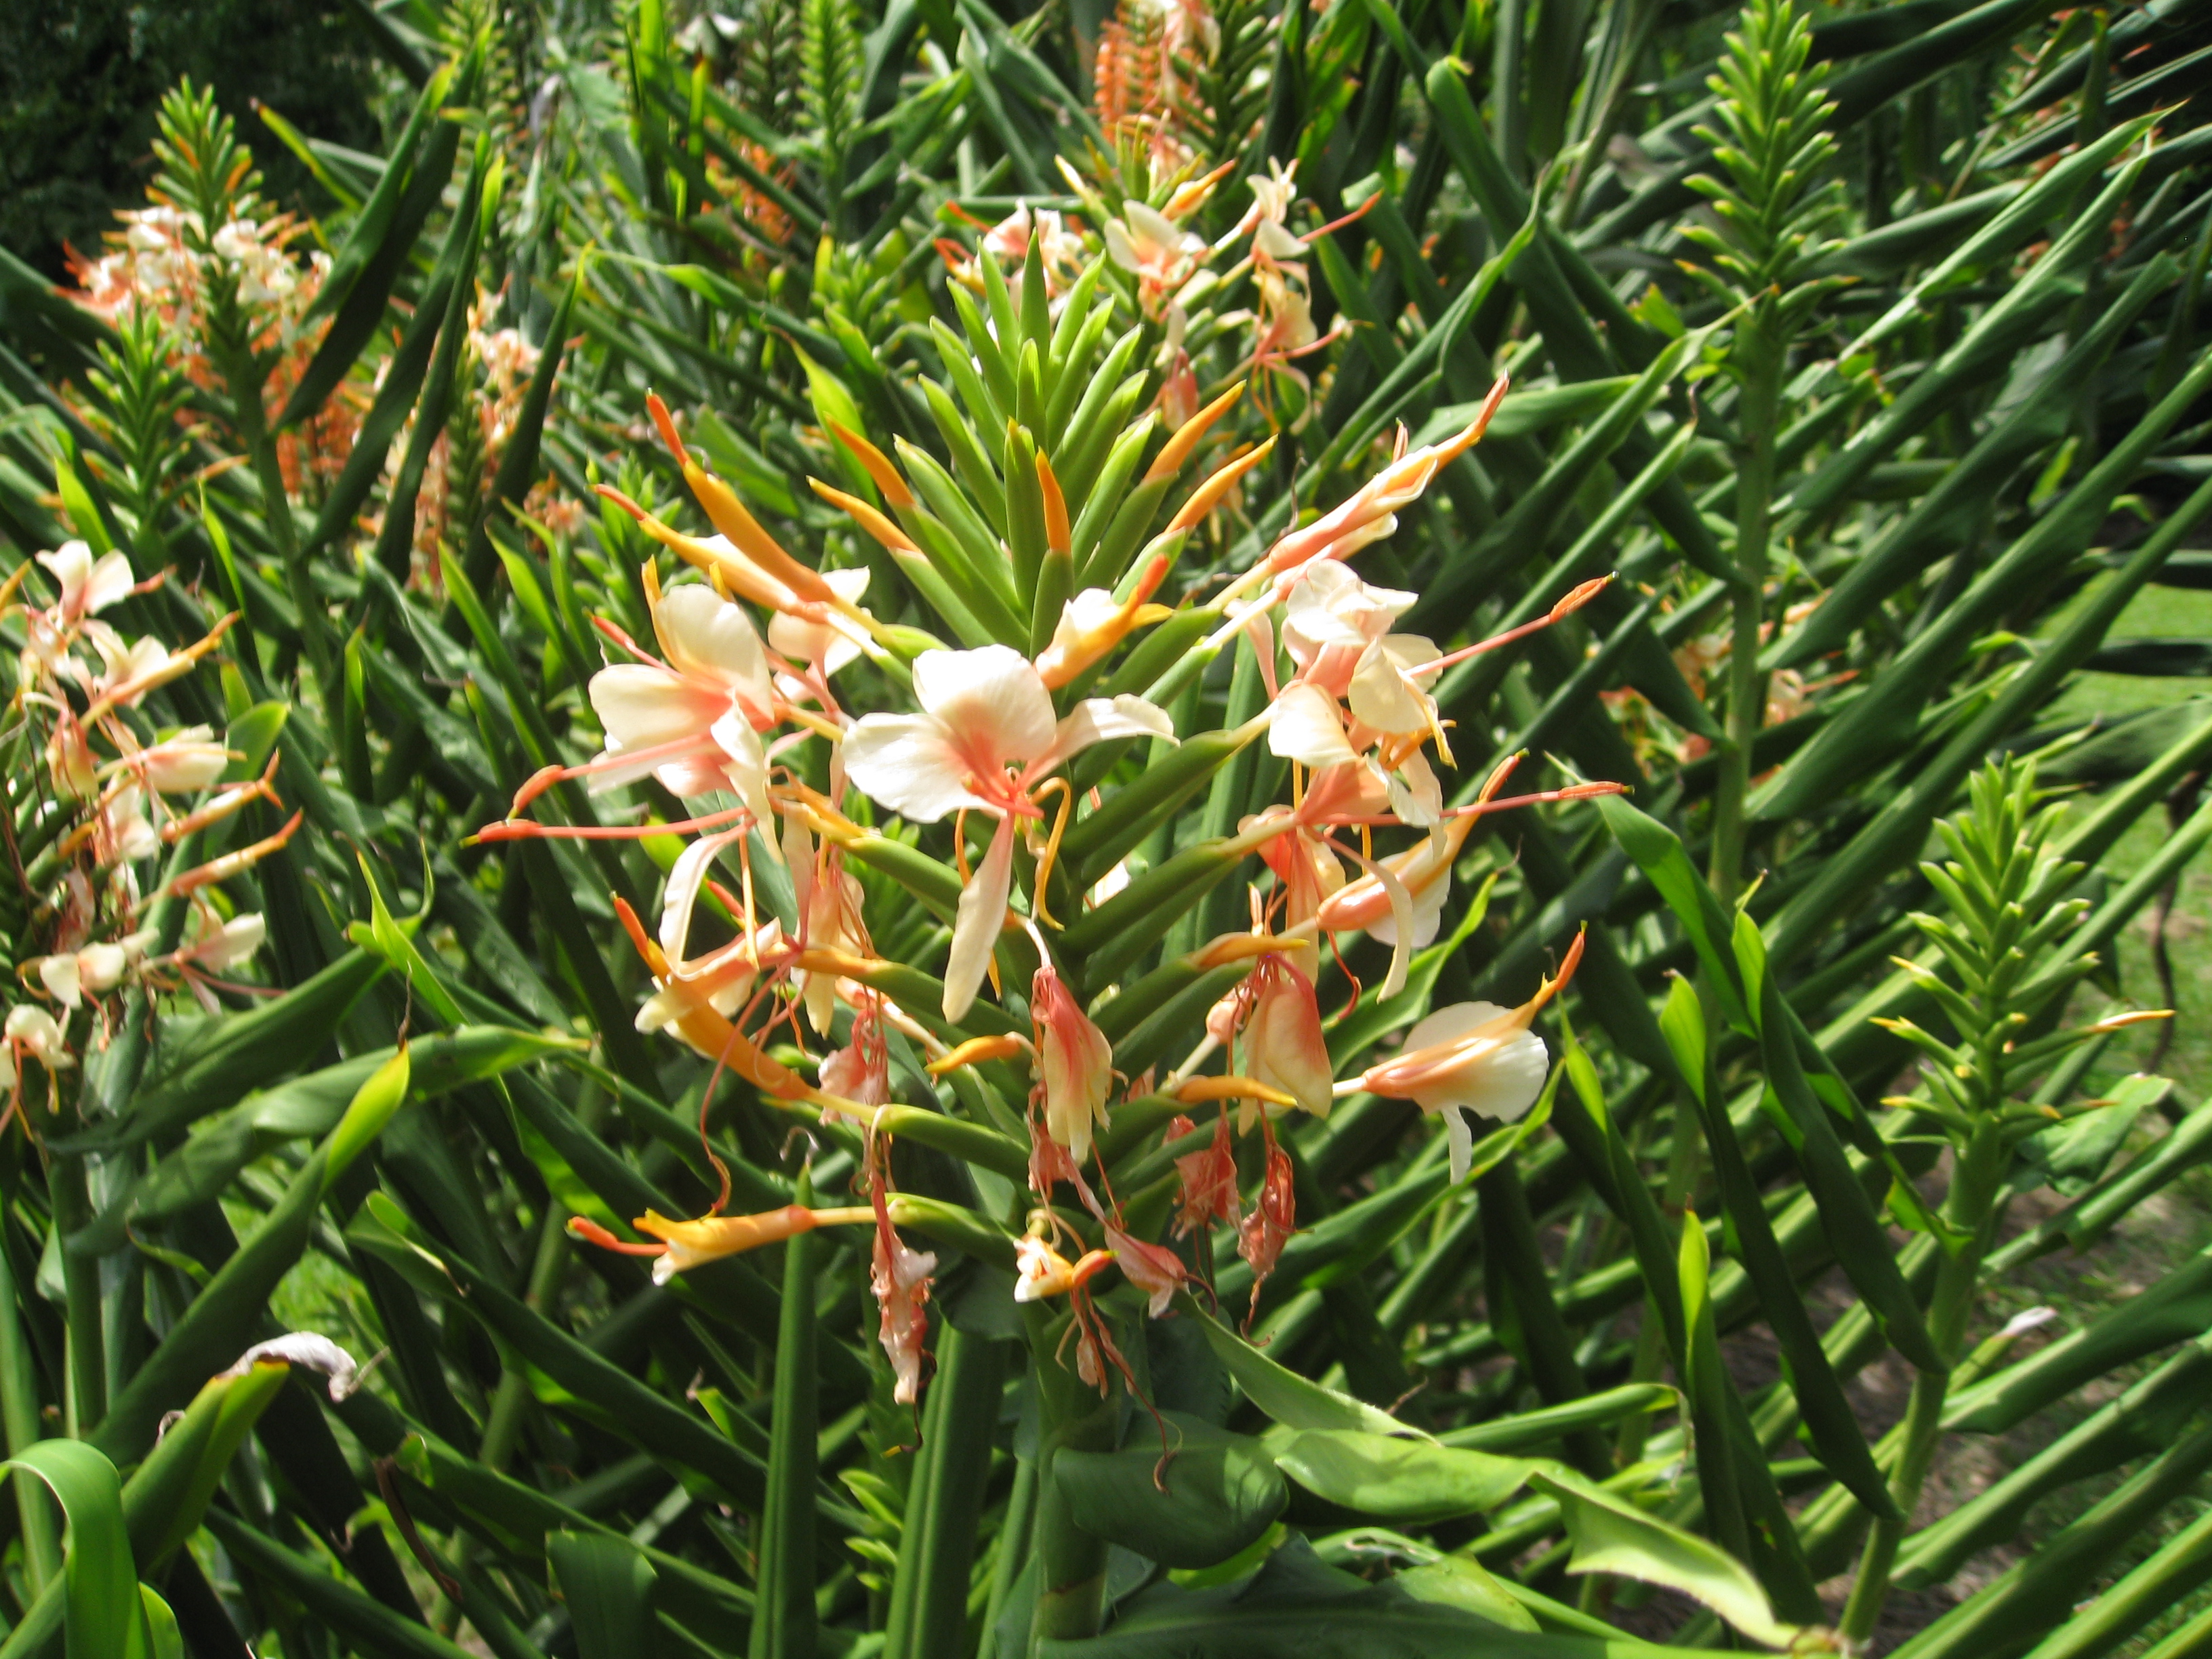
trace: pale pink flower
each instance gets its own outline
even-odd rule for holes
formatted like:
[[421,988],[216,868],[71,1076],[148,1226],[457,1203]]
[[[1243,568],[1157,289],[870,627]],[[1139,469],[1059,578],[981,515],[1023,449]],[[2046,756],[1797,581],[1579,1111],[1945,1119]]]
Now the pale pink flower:
[[222,972],[248,961],[260,948],[266,939],[266,922],[262,912],[247,913],[219,921],[208,913],[199,911],[193,941],[176,951],[173,961],[211,972]]
[[1525,1115],[1541,1091],[1548,1072],[1548,1051],[1530,1028],[1536,1012],[1570,981],[1581,956],[1584,939],[1578,933],[1557,978],[1545,980],[1530,1000],[1512,1010],[1484,1001],[1460,1003],[1433,1012],[1412,1028],[1400,1053],[1366,1069],[1359,1077],[1339,1086],[1343,1093],[1360,1091],[1411,1102],[1445,1120],[1453,1180],[1463,1179],[1471,1165],[1473,1134],[1465,1115],[1468,1111],[1499,1122],[1512,1122]]
[[1362,875],[1325,899],[1319,907],[1318,918],[1322,932],[1364,931],[1385,944],[1419,948],[1431,943],[1440,929],[1443,908],[1449,893],[1451,869],[1479,819],[1469,813],[1444,821],[1439,829],[1405,850],[1375,861],[1388,877],[1372,872]]
[[86,541],[72,538],[54,550],[37,552],[34,558],[55,577],[62,593],[51,615],[57,624],[69,628],[127,597],[135,581],[126,555],[113,550],[94,558]]
[[1440,468],[1474,446],[1486,425],[1492,405],[1488,404],[1464,430],[1449,440],[1398,455],[1348,500],[1313,523],[1285,534],[1268,550],[1267,568],[1279,574],[1322,558],[1340,559],[1395,530],[1395,511],[1419,498]]
[[1147,310],[1155,311],[1186,283],[1207,250],[1203,240],[1181,228],[1157,210],[1133,199],[1125,204],[1123,219],[1108,219],[1103,231],[1108,254],[1119,267],[1136,276]]
[[[73,1010],[80,1006],[85,995],[100,995],[121,981],[137,952],[125,947],[129,941],[94,943],[75,952],[42,957],[23,965],[35,968],[44,988],[63,1006]],[[132,937],[143,940],[143,934]]]
[[761,823],[769,820],[765,757],[757,735],[775,720],[775,699],[767,659],[753,625],[740,609],[703,585],[694,582],[653,596],[652,617],[666,661],[623,662],[594,674],[588,693],[606,737],[604,752],[586,768],[595,790],[612,787],[650,773],[678,797],[727,789],[738,794]]
[[218,781],[234,755],[214,739],[210,727],[197,725],[110,764],[108,770],[129,769],[155,792],[164,794],[195,794]]
[[0,1030],[0,1084],[11,1088],[18,1082],[21,1065],[25,1058],[36,1059],[51,1072],[70,1068],[75,1064],[58,1024],[46,1011],[34,1004],[23,1004],[10,1009]]
[[1074,754],[1106,738],[1173,735],[1166,713],[1133,696],[1087,700],[1056,720],[1049,691],[1034,665],[1009,647],[988,646],[975,651],[925,651],[914,662],[913,684],[921,714],[865,715],[848,730],[842,743],[847,775],[854,784],[881,805],[915,823],[934,822],[963,809],[983,811],[999,821],[982,863],[961,895],[945,981],[944,1016],[958,1022],[971,1007],[1007,912],[1016,820],[1042,816],[1030,796],[1046,775]]

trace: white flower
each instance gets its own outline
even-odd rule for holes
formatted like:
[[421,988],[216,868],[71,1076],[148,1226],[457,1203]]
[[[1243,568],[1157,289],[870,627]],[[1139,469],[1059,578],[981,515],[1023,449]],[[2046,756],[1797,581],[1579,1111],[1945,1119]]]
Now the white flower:
[[40,551],[34,557],[54,576],[62,589],[58,609],[62,622],[72,623],[115,604],[128,594],[135,582],[127,556],[113,550],[94,559],[86,541],[73,538],[51,552]]
[[74,953],[49,956],[37,960],[36,967],[41,981],[49,994],[64,1007],[73,1010],[80,1006],[84,994],[100,995],[119,983],[130,965],[133,953],[122,943],[101,943],[88,945]]
[[757,731],[773,722],[775,702],[767,658],[753,625],[740,609],[702,584],[687,584],[654,597],[651,611],[666,662],[625,663],[602,669],[590,682],[589,696],[606,736],[605,749],[589,767],[594,789],[615,787],[650,773],[679,797],[731,788],[762,822],[767,822],[766,763]]
[[196,793],[219,781],[232,756],[222,744],[213,741],[210,727],[195,725],[121,762],[139,775],[151,788],[163,794]]
[[915,661],[912,681],[921,714],[865,715],[847,732],[843,745],[847,775],[865,794],[910,820],[927,823],[963,809],[980,810],[1000,819],[982,864],[961,896],[945,979],[945,1017],[957,1022],[971,1006],[1004,920],[1011,889],[1014,821],[1042,816],[1029,794],[1048,770],[1091,744],[1106,738],[1143,735],[1173,738],[1165,712],[1133,696],[1086,700],[1063,719],[1055,720],[1050,694],[1035,665],[1010,647],[994,645],[972,651],[925,651]]
[[[828,621],[814,621],[779,611],[769,619],[768,644],[784,657],[818,665],[825,677],[834,675],[860,656],[868,636],[859,622],[840,613],[833,613]],[[870,574],[865,568],[823,572],[823,580],[844,599],[856,605],[869,586]]]

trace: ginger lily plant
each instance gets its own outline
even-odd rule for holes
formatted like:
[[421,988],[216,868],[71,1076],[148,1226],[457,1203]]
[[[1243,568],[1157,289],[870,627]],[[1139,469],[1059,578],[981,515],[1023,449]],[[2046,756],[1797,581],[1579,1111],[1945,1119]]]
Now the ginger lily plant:
[[[628,657],[596,672],[587,694],[608,734],[597,759],[542,770],[485,840],[623,834],[533,821],[524,810],[555,781],[581,777],[603,792],[649,775],[698,811],[684,822],[639,821],[635,836],[691,836],[670,867],[656,944],[635,933],[654,982],[637,1027],[670,1032],[774,1099],[860,1126],[866,1207],[636,1224],[660,1243],[630,1244],[583,1220],[577,1236],[656,1259],[656,1280],[841,1219],[878,1222],[875,1288],[901,1401],[917,1397],[932,1258],[900,1243],[892,1204],[893,1044],[927,1110],[963,1069],[993,1127],[1022,1125],[1027,1191],[1000,1217],[1021,1265],[1015,1301],[1073,1296],[1084,1381],[1142,1389],[1091,1303],[1091,1283],[1111,1263],[1164,1315],[1179,1289],[1210,1293],[1194,1262],[1137,1234],[1115,1183],[1150,1148],[1099,1157],[1115,1112],[1218,1102],[1221,1125],[1258,1126],[1262,1172],[1249,1213],[1211,1167],[1182,1176],[1182,1210],[1234,1222],[1256,1295],[1296,1226],[1295,1176],[1271,1122],[1287,1109],[1325,1117],[1340,1093],[1413,1100],[1445,1120],[1454,1180],[1469,1170],[1474,1115],[1510,1123],[1533,1105],[1549,1064],[1530,1021],[1572,972],[1582,947],[1518,1010],[1474,1001],[1440,1010],[1416,1026],[1402,1055],[1336,1082],[1314,986],[1322,957],[1370,933],[1392,951],[1376,998],[1403,988],[1411,951],[1434,939],[1454,863],[1477,817],[1522,805],[1609,793],[1609,782],[1500,799],[1495,778],[1468,805],[1446,808],[1436,767],[1452,763],[1431,690],[1437,673],[1496,641],[1451,653],[1389,625],[1414,599],[1366,583],[1349,561],[1388,534],[1441,467],[1475,446],[1505,390],[1503,381],[1462,433],[1395,458],[1340,507],[1276,538],[1191,611],[1209,636],[1167,658],[1146,647],[1177,612],[1146,604],[1232,483],[1266,452],[1217,454],[1207,441],[1235,389],[1168,435],[1146,477],[1186,492],[1157,536],[1092,544],[1075,536],[1109,515],[1062,484],[1053,459],[1143,442],[1152,415],[1116,434],[1071,426],[1057,441],[1007,421],[1003,466],[958,482],[915,459],[908,478],[860,433],[836,428],[880,502],[816,485],[910,568],[960,571],[962,586],[999,596],[1010,637],[958,648],[878,628],[843,589],[770,538],[655,403],[653,413],[704,514],[736,532],[702,540],[636,509],[653,538],[701,574],[639,573],[664,658],[653,659],[605,618],[599,628]],[[1252,926],[1196,953],[1227,972],[1196,1050],[1163,1082],[1155,1065],[1120,1065],[1099,1011],[1153,991],[1144,975],[1105,978],[1067,940],[1071,923],[1111,929],[1130,881],[1125,860],[1069,851],[1142,837],[1160,821],[1127,747],[1136,741],[1188,791],[1252,743],[1289,764],[1286,799],[1249,818],[1215,879],[1246,873]],[[951,908],[942,963],[879,957],[845,862],[889,836],[950,822],[890,869],[916,902]],[[1168,704],[1220,645],[1251,652],[1270,696],[1253,716],[1183,755]],[[1019,361],[1048,407],[1094,365],[1054,343],[1088,339],[1103,266],[1074,282],[1048,333],[974,336],[968,348]],[[1017,273],[1022,319],[1053,314],[1044,254],[1032,245]],[[981,398],[963,415],[946,396],[939,416],[975,454],[994,410]],[[770,866],[792,886],[795,916],[765,915],[757,894]],[[694,951],[703,893],[716,896],[726,939]],[[1006,541],[964,545],[950,526],[997,519]],[[940,620],[956,635],[977,626],[947,585]],[[1088,1226],[1098,1241],[1071,1265],[1054,1249]],[[854,650],[787,653],[786,647],[850,637]],[[1556,622],[1603,586],[1588,583],[1548,614]],[[861,703],[886,691],[911,696],[911,711]],[[792,1067],[768,1055],[780,1032],[798,1052]],[[953,383],[982,385],[983,362],[971,356]],[[1286,857],[1301,878],[1259,884]],[[983,284],[1004,280],[986,243]]]
[[[2172,672],[2184,646],[2106,638],[2147,582],[2201,580],[2204,117],[2196,13],[1876,7],[1820,23],[1760,0],[1728,43],[1680,9],[1121,3],[1092,40],[1082,9],[772,0],[677,27],[653,0],[595,39],[568,7],[360,7],[405,85],[380,167],[270,121],[338,205],[317,222],[278,212],[210,97],[167,106],[156,194],[61,294],[0,259],[0,630],[23,663],[0,829],[0,917],[14,971],[0,1180],[0,1433],[22,1480],[0,1534],[9,1654],[195,1655],[737,1659],[1582,1651],[1887,1644],[1984,1551],[2023,1556],[1911,1640],[1910,1659],[2102,1659],[2203,1581],[2212,1533],[2162,1519],[2211,1463],[2196,1259],[2106,1312],[2036,1261],[2124,1226],[2142,1261],[2163,1248],[2144,1200],[2212,1150],[2212,1123],[2161,1079],[2125,1077],[2114,941],[2212,834],[2193,793],[2212,727],[2194,703],[2077,727],[2113,672]],[[2005,1434],[2142,1360],[2140,1380],[1948,1514],[1945,1436]],[[2173,835],[2133,874],[2096,868],[2162,799]],[[1911,1369],[1887,1431],[1869,1367]],[[2186,1605],[2161,1659],[2205,1639]]]

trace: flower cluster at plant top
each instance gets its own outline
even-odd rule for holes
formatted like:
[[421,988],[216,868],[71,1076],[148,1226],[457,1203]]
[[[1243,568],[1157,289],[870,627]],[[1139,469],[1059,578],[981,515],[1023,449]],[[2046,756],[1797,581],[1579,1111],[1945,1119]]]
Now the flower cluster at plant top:
[[[1502,380],[1470,426],[1445,442],[1408,450],[1402,431],[1389,461],[1346,501],[1281,535],[1211,597],[1203,657],[1249,638],[1268,696],[1258,717],[1209,741],[1260,742],[1290,767],[1289,799],[1242,822],[1224,857],[1258,862],[1249,930],[1213,939],[1182,965],[1234,978],[1189,1054],[1168,1076],[1124,1077],[1097,1012],[1122,988],[1094,982],[1060,936],[1128,885],[1127,867],[1054,898],[1064,839],[1116,799],[1073,774],[1094,745],[1136,739],[1170,751],[1182,739],[1164,706],[1132,694],[1084,696],[1102,664],[1175,613],[1152,600],[1180,545],[1272,447],[1272,438],[1212,469],[1118,583],[1067,593],[1043,647],[915,648],[915,631],[879,623],[860,573],[817,570],[782,547],[697,459],[656,398],[650,410],[715,534],[691,536],[602,486],[681,565],[670,581],[651,561],[641,570],[659,654],[598,618],[616,660],[589,684],[605,744],[588,762],[544,767],[479,839],[628,835],[692,837],[669,870],[656,927],[614,903],[654,983],[636,1024],[677,1037],[781,1107],[841,1115],[864,1126],[863,1206],[676,1222],[648,1214],[632,1242],[579,1220],[578,1237],[658,1260],[657,1276],[830,1223],[872,1224],[882,1337],[902,1401],[919,1395],[933,1257],[907,1249],[884,1151],[895,1043],[920,1051],[933,1079],[983,1066],[1027,1072],[1030,1227],[1017,1246],[1018,1301],[1069,1296],[1079,1374],[1101,1387],[1122,1363],[1088,1287],[1115,1267],[1164,1315],[1194,1270],[1173,1247],[1133,1237],[1097,1146],[1117,1101],[1148,1097],[1176,1110],[1165,1133],[1182,1187],[1177,1235],[1231,1224],[1257,1293],[1297,1224],[1292,1164],[1272,1120],[1359,1091],[1410,1102],[1443,1121],[1455,1180],[1474,1157],[1468,1114],[1509,1123],[1529,1111],[1548,1068],[1532,1018],[1574,970],[1581,944],[1524,1006],[1468,1002],[1431,1013],[1392,1057],[1338,1080],[1315,990],[1323,951],[1364,933],[1391,949],[1381,997],[1404,988],[1413,952],[1437,936],[1455,862],[1478,817],[1517,805],[1613,792],[1607,782],[1503,799],[1510,757],[1466,805],[1448,807],[1435,763],[1453,763],[1432,687],[1452,665],[1572,612],[1604,585],[1584,583],[1528,628],[1452,651],[1394,628],[1415,596],[1369,585],[1346,564],[1479,438],[1506,389]],[[958,890],[941,979],[878,956],[848,861],[890,844],[848,811],[855,793],[913,826],[951,823]],[[1061,300],[1094,286],[1111,262],[1134,277],[1134,302],[1169,326],[1190,291],[1167,210],[1128,204]],[[924,565],[925,520],[908,476],[864,436],[833,423],[832,434],[899,518],[817,480],[813,485],[910,571]],[[525,816],[533,800],[572,779],[605,791],[650,776],[695,811],[680,823],[576,827]],[[1062,281],[1064,224],[1025,210],[950,261],[988,288],[999,257],[1024,258],[1034,295]],[[1187,411],[1144,477],[1164,490],[1237,396],[1236,387],[1201,409],[1176,391],[1187,356],[1168,372],[1162,404]],[[1255,186],[1254,259],[1299,246],[1280,227],[1291,195],[1287,171]],[[910,708],[853,708],[843,671],[866,658],[913,693]],[[1067,556],[1070,511],[1042,448],[1033,462],[1046,546]],[[765,855],[788,871],[797,923],[760,918],[755,862]],[[1089,1250],[1051,1206],[1066,1189],[1102,1227],[1104,1246]],[[1258,1127],[1261,1173],[1249,1209],[1240,1191],[1234,1140]],[[694,914],[709,902],[734,936],[695,950]],[[1027,970],[1027,1000],[986,1005],[983,988]],[[813,1081],[769,1052],[779,1032],[815,1063]],[[1401,851],[1377,854],[1374,830],[1419,830]],[[1180,1109],[1217,1109],[1210,1139]],[[795,763],[806,744],[827,745],[827,766]],[[735,890],[716,877],[725,855],[736,863]],[[935,465],[902,445],[909,471]]]
[[[224,371],[219,359],[224,331],[235,325],[242,346],[272,360],[262,394],[265,416],[275,417],[307,368],[329,325],[315,310],[332,258],[319,249],[298,257],[290,248],[306,227],[289,215],[258,216],[258,204],[249,196],[235,204],[241,212],[208,232],[198,213],[169,203],[118,214],[123,227],[107,236],[107,252],[94,258],[72,258],[77,304],[115,323],[131,316],[159,319],[169,363],[204,392],[221,389]],[[313,418],[278,434],[277,453],[288,494],[313,500],[343,468],[358,432],[365,399],[341,395],[330,399]]]
[[[305,228],[288,215],[259,217],[258,200],[248,191],[232,202],[237,213],[209,234],[198,213],[167,203],[123,213],[102,256],[73,258],[76,303],[113,324],[157,327],[160,356],[201,392],[223,388],[225,337],[267,362],[260,392],[264,417],[275,423],[323,344],[331,321],[323,289],[332,257],[319,249],[298,256],[291,246]],[[508,295],[476,285],[466,311],[453,379],[455,402],[427,453],[416,500],[410,580],[434,592],[441,585],[441,548],[459,544],[505,453],[540,355],[517,327],[492,325]],[[395,352],[379,360],[374,378],[345,380],[307,419],[279,426],[272,436],[286,493],[297,501],[317,506],[349,460],[370,408],[401,357]],[[530,518],[574,524],[581,511],[549,478],[532,489],[525,506]],[[420,410],[412,405],[387,444],[382,471],[383,495],[398,481]],[[222,425],[221,398],[201,399],[177,415],[177,441]],[[384,526],[380,503],[362,520],[363,536],[374,541]]]
[[[1058,164],[1065,181],[1097,229],[1097,247],[1133,280],[1139,307],[1164,327],[1158,358],[1165,382],[1160,406],[1171,422],[1182,425],[1199,411],[1200,398],[1193,356],[1219,335],[1243,337],[1236,374],[1252,375],[1255,398],[1274,422],[1294,432],[1303,428],[1313,412],[1315,385],[1298,361],[1322,350],[1348,325],[1341,313],[1324,335],[1315,325],[1306,255],[1312,241],[1363,214],[1376,197],[1344,219],[1297,234],[1288,228],[1297,203],[1297,162],[1271,162],[1268,176],[1249,179],[1254,201],[1237,222],[1211,245],[1187,227],[1234,167],[1226,164],[1197,179],[1186,178],[1188,158],[1155,156],[1147,171],[1158,204],[1130,195],[1112,201],[1063,157]],[[980,295],[984,286],[978,261],[991,257],[1018,264],[1036,247],[1055,315],[1094,251],[1076,217],[1023,204],[994,226],[971,220],[984,233],[975,253],[945,238],[938,246],[957,282]],[[1211,307],[1249,278],[1253,303],[1218,311]]]
[[[242,753],[226,748],[206,725],[158,732],[143,708],[147,695],[191,671],[233,625],[228,616],[196,642],[177,652],[150,635],[130,640],[100,614],[161,586],[163,574],[137,582],[125,554],[73,540],[24,563],[0,590],[0,620],[15,619],[25,635],[14,712],[26,764],[8,769],[12,818],[21,823],[26,794],[44,795],[15,854],[40,908],[32,920],[45,951],[16,963],[17,980],[32,998],[7,1012],[0,1068],[10,1091],[10,1113],[21,1104],[22,1060],[37,1059],[54,1085],[89,1042],[104,1045],[114,1030],[117,990],[136,984],[154,991],[190,990],[213,1012],[220,975],[249,960],[265,937],[260,914],[235,914],[215,902],[218,885],[286,843],[300,820],[297,813],[275,835],[148,883],[146,866],[161,857],[206,850],[206,836],[254,800],[282,806],[274,789],[275,757],[259,777],[224,783]],[[22,593],[33,573],[56,591],[51,604],[27,603]]]

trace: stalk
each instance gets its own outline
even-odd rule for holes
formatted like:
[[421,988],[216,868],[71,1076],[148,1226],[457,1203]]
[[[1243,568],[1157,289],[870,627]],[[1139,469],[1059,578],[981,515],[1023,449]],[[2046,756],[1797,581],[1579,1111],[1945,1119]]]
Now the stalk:
[[[771,1420],[768,1503],[762,1516],[756,1606],[749,1641],[749,1659],[811,1659],[817,1649],[817,1610],[813,1589],[816,1554],[814,1490],[818,1471],[819,1404],[817,1346],[816,1277],[821,1243],[811,1233],[798,1233],[785,1244],[784,1273],[774,1372],[774,1413]],[[814,1200],[810,1172],[802,1168],[794,1188],[793,1202],[810,1206]]]
[[1083,1528],[1053,1477],[1053,1461],[1061,1449],[1105,1451],[1115,1449],[1119,1425],[1118,1401],[1109,1394],[1103,1397],[1054,1358],[1064,1321],[1049,1319],[1036,1304],[1025,1308],[1038,1389],[1041,1419],[1037,1467],[1037,1498],[1033,1549],[1038,1559],[1038,1586],[1029,1650],[1034,1655],[1043,1642],[1076,1640],[1097,1634],[1102,1622],[1109,1546]]
[[[0,1425],[9,1456],[16,1456],[41,1438],[35,1364],[19,1322],[12,1267],[4,1247],[0,1249]],[[42,1481],[24,1478],[13,1482],[25,1541],[24,1568],[27,1586],[33,1598],[61,1570],[62,1554],[52,1501]]]
[[1742,387],[1738,415],[1742,435],[1737,495],[1736,562],[1726,707],[1726,738],[1719,756],[1710,862],[1710,881],[1724,907],[1732,907],[1741,891],[1746,828],[1744,816],[1753,747],[1763,721],[1766,697],[1759,663],[1765,581],[1768,572],[1776,434],[1780,416],[1782,368],[1785,348],[1773,301],[1769,298],[1752,307],[1737,343]]
[[[1942,1215],[1946,1223],[1966,1235],[1969,1242],[1955,1255],[1947,1255],[1940,1264],[1929,1310],[1929,1335],[1948,1364],[1956,1360],[1965,1336],[2004,1172],[2006,1150],[2000,1127],[1992,1116],[1980,1120],[1958,1161]],[[1911,1389],[1890,1489],[1899,1519],[1874,1521],[1839,1627],[1848,1640],[1863,1643],[1869,1637],[1887,1599],[1897,1551],[1907,1530],[1942,1433],[1942,1420],[1952,1373],[1949,1370],[1918,1373]]]
[[92,1222],[84,1158],[78,1155],[51,1155],[46,1173],[53,1225],[64,1244],[59,1253],[64,1282],[67,1366],[64,1432],[72,1439],[86,1439],[106,1415],[106,1398],[104,1328],[100,1304],[100,1267],[98,1259],[68,1250],[67,1240]]

